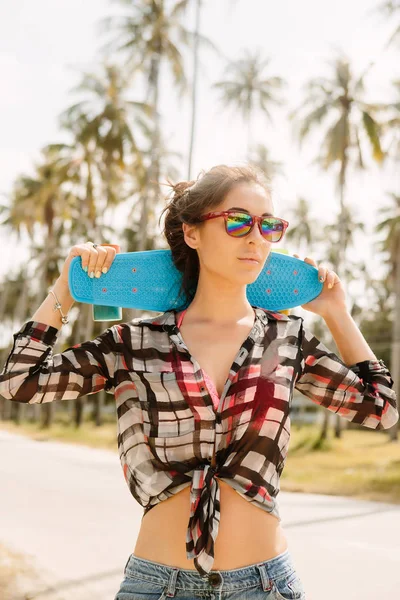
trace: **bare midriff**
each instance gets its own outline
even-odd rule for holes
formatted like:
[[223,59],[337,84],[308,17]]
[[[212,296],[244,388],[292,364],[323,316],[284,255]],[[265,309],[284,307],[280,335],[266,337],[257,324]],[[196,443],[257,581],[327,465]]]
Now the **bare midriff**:
[[[233,569],[268,560],[284,552],[288,546],[287,541],[277,517],[253,505],[243,498],[223,480],[217,479],[220,486],[221,514],[218,536],[215,542],[213,570]],[[136,556],[171,566],[187,569],[195,569],[193,559],[186,558],[186,533],[189,517],[189,499],[190,485],[175,495],[153,507],[143,518],[134,552]]]
[[[245,499],[234,489],[217,475],[220,492],[221,513],[218,533],[214,548],[214,559],[213,570],[233,569],[268,560],[284,552],[288,547],[287,540],[276,516],[265,511]],[[186,553],[186,535],[190,513],[190,484],[175,495],[157,504],[143,517],[135,548],[133,552],[135,556],[161,563],[170,566],[195,570],[193,559],[188,559]],[[178,325],[186,345],[197,359],[214,388],[212,393],[216,400],[221,396],[229,369],[238,350],[251,331],[254,319],[236,327],[222,328],[194,322],[181,325],[185,311],[178,317]],[[215,450],[211,460],[211,465],[215,466]]]

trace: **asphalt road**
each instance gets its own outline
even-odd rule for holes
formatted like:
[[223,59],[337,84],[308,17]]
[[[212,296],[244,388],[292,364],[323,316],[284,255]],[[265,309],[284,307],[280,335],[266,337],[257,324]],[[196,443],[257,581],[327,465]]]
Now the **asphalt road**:
[[[123,569],[129,555],[133,551],[143,510],[131,496],[124,480],[117,453],[54,442],[38,442],[0,430],[0,543],[29,556],[42,576],[41,584],[30,595],[38,600],[113,600],[123,576]],[[354,500],[342,497],[279,492],[282,525],[288,538],[289,547],[309,600],[375,600],[379,598],[398,598],[400,587],[400,506]]]

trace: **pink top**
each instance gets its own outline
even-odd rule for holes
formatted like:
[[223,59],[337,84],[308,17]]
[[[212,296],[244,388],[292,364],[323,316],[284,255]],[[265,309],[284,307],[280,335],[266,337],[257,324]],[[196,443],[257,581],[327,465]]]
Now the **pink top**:
[[[201,368],[205,381],[207,387],[211,397],[215,410],[217,410],[219,403],[219,398],[218,393],[215,386],[213,382],[206,372]],[[178,319],[177,325],[179,329],[180,328],[183,318],[187,311],[186,309],[182,311]]]

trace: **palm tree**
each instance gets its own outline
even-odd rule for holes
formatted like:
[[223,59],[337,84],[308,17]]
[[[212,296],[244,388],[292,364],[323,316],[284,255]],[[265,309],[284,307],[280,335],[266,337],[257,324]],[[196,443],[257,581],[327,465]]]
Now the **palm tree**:
[[[127,56],[126,67],[132,76],[138,72],[145,74],[146,102],[151,105],[153,129],[150,144],[150,163],[146,171],[146,185],[147,193],[143,195],[139,234],[139,250],[145,250],[147,243],[148,211],[156,202],[160,195],[159,179],[160,175],[160,157],[159,152],[161,136],[160,95],[160,71],[163,64],[167,64],[172,72],[174,84],[180,96],[187,92],[187,82],[184,70],[184,63],[180,45],[189,46],[193,38],[193,34],[185,28],[180,21],[191,0],[178,0],[168,3],[164,0],[116,0],[129,11],[125,15],[103,19],[100,24],[102,32],[111,33],[116,37],[103,48],[107,53],[116,51]],[[213,45],[197,33],[197,41]]]
[[[393,314],[391,358],[390,362],[396,395],[400,394],[399,378],[400,342],[400,228],[400,196],[398,191],[390,194],[393,201],[392,205],[380,210],[383,219],[377,226],[377,232],[386,232],[386,236],[381,245],[381,249],[388,254],[388,286],[394,294],[395,303]],[[387,153],[393,164],[396,175],[398,167],[398,160],[400,156],[400,80],[395,80],[393,84],[397,93],[397,100],[386,105],[385,110],[388,114],[383,123],[383,127],[389,142]],[[389,432],[391,439],[397,440],[399,424],[396,424]]]
[[[32,306],[39,305],[49,286],[59,274],[59,260],[65,260],[65,251],[60,243],[61,238],[71,245],[83,239],[103,239],[107,233],[106,223],[100,223],[105,209],[124,198],[119,186],[123,176],[140,152],[128,121],[135,115],[135,124],[146,134],[150,126],[144,119],[151,112],[145,104],[127,100],[125,96],[127,83],[116,67],[105,65],[99,74],[84,74],[81,83],[75,90],[86,93],[86,98],[66,110],[60,117],[61,125],[73,135],[72,144],[50,144],[43,149],[41,164],[37,165],[35,176],[22,175],[15,181],[9,211],[2,210],[6,215],[3,224],[18,232],[25,227],[30,237],[32,246],[30,268],[34,266],[40,280],[36,299],[31,303],[31,308],[27,307],[28,293],[20,293],[14,307],[13,319],[20,324],[32,313]],[[83,307],[77,319],[79,339],[90,339],[96,326]],[[53,415],[54,405],[50,403],[42,406],[43,426],[50,426]],[[39,244],[35,244],[34,236],[38,226],[44,230]],[[81,406],[75,406],[76,422],[79,422]],[[94,410],[100,423],[99,410]],[[72,224],[68,229],[65,224]],[[76,343],[73,338],[70,344]]]
[[386,45],[386,47],[390,46],[393,43],[400,43],[400,0],[385,0],[384,2],[379,4],[379,5],[374,11],[374,12],[378,11],[390,19],[391,23],[395,23],[394,30],[389,39]]
[[[195,135],[195,125],[197,113],[197,87],[199,71],[199,42],[202,41],[203,45],[207,45],[215,51],[219,56],[221,54],[217,47],[209,40],[200,35],[200,20],[203,0],[194,0],[196,4],[194,40],[193,45],[193,69],[191,97],[191,117],[190,136],[188,162],[188,166],[187,177],[188,181],[192,181],[192,163]],[[231,7],[237,2],[231,3]]]
[[306,198],[300,197],[296,205],[292,211],[291,219],[291,223],[295,223],[287,230],[286,237],[289,242],[293,242],[296,246],[296,252],[301,255],[300,249],[303,244],[303,254],[307,252],[312,253],[313,242],[317,241],[316,232],[318,232],[320,227],[316,220],[311,217],[310,212],[310,206]]
[[68,165],[68,182],[74,191],[75,195],[80,198],[79,211],[74,210],[75,206],[71,207],[71,218],[79,224],[78,239],[82,239],[85,233],[95,239],[100,239],[99,225],[97,221],[99,213],[104,213],[98,207],[101,194],[100,189],[101,175],[99,150],[96,145],[95,134],[89,129],[88,120],[84,115],[68,124],[63,122],[63,128],[70,131],[73,138],[70,143],[51,143],[45,149],[56,156],[55,162],[61,169],[63,165]]
[[[358,231],[364,234],[365,230],[365,222],[357,220],[351,207],[345,205],[343,211],[343,221],[344,225],[342,233],[342,242],[347,249],[354,245],[355,235]],[[325,239],[334,242],[329,244],[326,260],[333,265],[339,265],[338,260],[336,255],[339,244],[338,226],[336,221],[323,226],[323,234]],[[349,258],[340,266],[341,274],[341,278],[347,290],[348,283],[355,278],[355,269],[359,262],[353,263]]]
[[[19,234],[23,228],[27,230],[31,244],[30,259],[25,271],[21,270],[21,278],[8,282],[12,288],[8,293],[10,300],[14,299],[12,305],[6,301],[2,303],[3,310],[11,310],[12,330],[27,320],[46,295],[48,289],[59,275],[60,265],[65,259],[66,253],[65,245],[62,241],[68,242],[68,246],[84,239],[88,239],[87,231],[79,216],[79,210],[84,203],[74,192],[79,182],[79,163],[65,151],[65,146],[59,150],[57,143],[42,149],[42,161],[37,164],[34,176],[21,175],[16,181],[12,190],[10,208],[1,211],[4,216],[2,225]],[[76,339],[91,339],[95,329],[102,329],[105,324],[95,324],[90,313],[91,306],[81,307],[72,331],[80,333],[77,338],[72,335],[67,346],[74,344]],[[41,407],[42,427],[50,427],[55,411],[54,403],[46,403]],[[83,400],[75,404],[75,421],[79,423]],[[33,289],[31,272],[36,272],[36,291]],[[13,413],[14,418],[18,421],[20,414],[18,410]],[[94,221],[97,216],[96,204],[93,208]],[[97,394],[93,399],[94,403],[101,402]],[[7,313],[2,315],[2,322],[6,321]],[[38,229],[41,235],[36,236]],[[97,421],[101,421],[98,414]]]
[[[368,275],[365,262],[347,257],[343,264],[339,263],[338,254],[338,224],[336,220],[335,222],[323,226],[323,235],[325,239],[329,241],[326,255],[322,260],[333,265],[337,265],[341,264],[341,270],[340,277],[347,292],[348,304],[351,304],[350,312],[354,318],[359,311],[357,300],[351,297],[351,289],[349,285],[350,281],[364,281]],[[354,244],[355,235],[357,231],[365,233],[365,223],[357,220],[349,207],[345,205],[343,216],[344,225],[343,240],[346,250]],[[348,422],[342,420],[336,416],[334,423],[336,437],[340,437],[342,429],[348,428]],[[323,422],[324,427],[321,438],[326,437],[329,416],[325,415]],[[331,342],[338,351],[335,343],[331,335]]]
[[382,124],[384,132],[386,133],[389,138],[389,145],[387,151],[389,157],[393,157],[396,162],[396,169],[398,159],[400,156],[400,79],[393,82],[397,96],[394,102],[390,102],[383,107],[388,116],[384,119]]
[[[31,176],[22,175],[17,178],[12,191],[10,206],[3,225],[19,233],[23,227],[26,228],[31,244],[31,257],[29,267],[25,273],[22,269],[22,279],[25,283],[13,308],[13,322],[20,324],[27,320],[30,313],[32,304],[36,306],[40,305],[47,294],[47,290],[58,275],[57,263],[60,256],[60,245],[58,241],[65,230],[65,218],[69,218],[68,207],[77,202],[72,192],[62,185],[69,180],[69,165],[63,164],[61,168],[53,152],[43,148],[41,159],[35,166],[35,174]],[[49,426],[53,415],[53,407],[46,404],[43,408],[43,426]],[[41,229],[40,246],[35,243],[35,235],[38,227]],[[34,270],[36,275],[33,284],[30,273]],[[33,300],[30,293],[33,287]]]
[[[145,134],[150,126],[149,119],[152,109],[147,103],[130,100],[127,96],[130,81],[117,66],[104,63],[98,73],[83,73],[81,81],[72,91],[84,94],[84,99],[72,105],[61,114],[60,119],[61,127],[69,131],[73,137],[73,144],[61,144],[49,146],[63,153],[64,160],[73,162],[79,175],[80,182],[85,184],[84,203],[86,208],[87,228],[97,229],[96,225],[95,206],[98,213],[103,214],[106,209],[118,205],[123,197],[123,182],[127,166],[140,152],[137,138],[139,133]],[[130,124],[135,122],[135,130]]]
[[244,121],[247,125],[247,154],[249,154],[251,145],[253,141],[252,120],[255,113],[259,110],[271,123],[270,105],[275,104],[282,104],[282,99],[277,95],[277,91],[281,90],[285,84],[284,80],[277,76],[268,76],[265,72],[270,62],[270,58],[262,58],[259,50],[251,52],[246,50],[243,57],[237,60],[229,62],[225,70],[228,79],[215,83],[213,87],[221,91],[221,101],[226,106],[232,106],[242,112]]
[[[381,127],[374,117],[378,107],[363,100],[364,86],[364,75],[354,79],[348,60],[339,56],[333,61],[328,61],[333,70],[331,77],[319,77],[311,80],[305,85],[306,97],[302,105],[291,113],[290,118],[295,120],[299,127],[297,133],[300,144],[318,126],[321,130],[323,123],[326,127],[320,155],[315,161],[324,170],[337,169],[336,184],[338,190],[340,210],[337,227],[339,232],[334,260],[334,270],[338,272],[345,263],[347,237],[346,230],[346,220],[348,216],[345,204],[345,190],[350,166],[353,165],[361,169],[365,168],[364,145],[366,140],[370,142],[372,157],[376,162],[381,163],[384,157],[380,142]],[[340,438],[340,417],[336,415],[336,426],[335,435]]]
[[[388,278],[390,287],[394,293],[394,312],[392,336],[391,359],[391,371],[394,382],[394,388],[399,398],[400,386],[399,382],[400,374],[400,195],[391,194],[393,205],[381,209],[379,213],[383,216],[383,220],[376,226],[376,232],[383,232],[387,235],[381,244],[381,250],[388,253],[388,261],[389,269]],[[389,432],[392,440],[397,440],[398,423]]]
[[283,174],[283,163],[272,160],[269,149],[262,143],[259,143],[254,146],[250,148],[250,153],[248,157],[249,162],[250,162],[262,170],[267,177],[272,180],[277,174]]

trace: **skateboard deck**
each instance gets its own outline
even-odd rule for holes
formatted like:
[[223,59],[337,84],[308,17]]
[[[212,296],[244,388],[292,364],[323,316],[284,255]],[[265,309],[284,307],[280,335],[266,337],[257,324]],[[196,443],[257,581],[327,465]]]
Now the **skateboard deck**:
[[[184,293],[178,295],[183,275],[175,268],[170,249],[157,249],[157,250],[117,253],[109,271],[98,278],[91,278],[83,271],[81,257],[74,257],[70,263],[69,276],[70,293],[77,302],[93,304],[93,318],[97,321],[122,320],[122,308],[133,308],[161,312],[172,310],[181,311],[190,304]],[[281,311],[307,303],[319,295],[323,287],[318,278],[318,269],[293,256],[285,254],[285,250],[271,251],[257,279],[252,283],[247,285],[247,297],[251,305],[260,307],[272,311]]]

